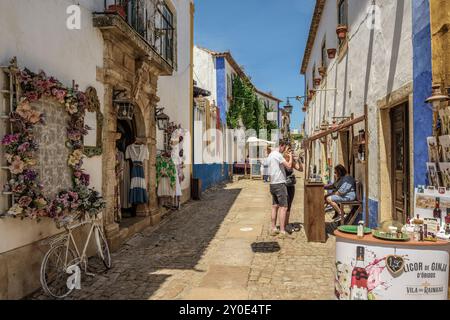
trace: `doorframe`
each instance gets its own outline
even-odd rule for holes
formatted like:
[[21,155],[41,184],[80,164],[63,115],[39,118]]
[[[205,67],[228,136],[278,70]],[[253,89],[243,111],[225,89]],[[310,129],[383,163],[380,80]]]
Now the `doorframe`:
[[407,167],[403,169],[407,180],[405,185],[407,189],[406,191],[407,197],[404,202],[405,208],[405,214],[406,220],[411,213],[411,200],[412,196],[411,191],[411,186],[410,182],[411,178],[410,148],[411,143],[410,128],[410,121],[409,116],[410,112],[410,105],[408,100],[405,101],[396,105],[389,109],[389,117],[391,130],[390,131],[391,147],[390,145],[391,155],[390,162],[391,170],[390,175],[390,180],[392,184],[391,193],[391,208],[392,216],[396,209],[396,187],[395,183],[396,175],[395,160],[393,156],[395,153],[394,134],[392,117],[392,113],[395,109],[400,107],[404,108],[404,135],[405,133],[404,142],[405,151],[404,154],[404,165]]
[[[373,199],[378,199],[378,222],[393,218],[392,217],[391,209],[392,210],[391,157],[391,126],[389,114],[389,110],[394,107],[407,102],[410,110],[414,107],[413,98],[413,82],[411,81],[394,91],[376,101],[377,108],[378,124],[378,182],[378,191],[376,195],[372,194]],[[408,116],[409,126],[409,161],[410,173],[409,171],[410,183],[409,188],[411,193],[414,189],[414,142],[413,113],[409,112]],[[414,197],[411,196],[409,207],[410,207],[410,216],[414,216]]]

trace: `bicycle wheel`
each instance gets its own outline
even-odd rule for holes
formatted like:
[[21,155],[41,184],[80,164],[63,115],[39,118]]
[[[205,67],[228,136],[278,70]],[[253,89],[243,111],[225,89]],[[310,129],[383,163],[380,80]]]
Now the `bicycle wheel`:
[[68,296],[73,290],[68,288],[67,283],[67,279],[70,275],[66,271],[68,266],[70,266],[76,259],[76,255],[72,249],[67,250],[67,246],[62,244],[50,249],[46,254],[41,265],[40,282],[45,293],[55,298],[60,299]]
[[100,258],[103,262],[104,266],[108,269],[112,268],[111,267],[111,257],[108,244],[104,235],[100,227],[96,226],[94,230],[96,245],[97,249],[97,253]]

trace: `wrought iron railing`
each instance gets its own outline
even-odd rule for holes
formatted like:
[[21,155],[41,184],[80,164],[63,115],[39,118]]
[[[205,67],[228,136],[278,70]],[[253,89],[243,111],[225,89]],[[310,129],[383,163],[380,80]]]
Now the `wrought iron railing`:
[[175,59],[174,54],[174,40],[175,36],[174,17],[172,13],[163,0],[104,0],[104,12],[110,14],[116,14],[120,16],[169,64],[173,68]]

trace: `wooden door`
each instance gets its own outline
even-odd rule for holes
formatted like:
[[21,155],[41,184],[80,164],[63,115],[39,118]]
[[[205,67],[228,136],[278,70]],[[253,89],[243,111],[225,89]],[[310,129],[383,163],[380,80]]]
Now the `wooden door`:
[[409,213],[409,202],[410,198],[409,181],[409,137],[408,114],[408,104],[406,103],[392,109],[390,114],[391,118],[391,128],[392,135],[391,139],[392,147],[392,165],[391,176],[392,188],[393,210],[392,218],[406,224],[407,217]]

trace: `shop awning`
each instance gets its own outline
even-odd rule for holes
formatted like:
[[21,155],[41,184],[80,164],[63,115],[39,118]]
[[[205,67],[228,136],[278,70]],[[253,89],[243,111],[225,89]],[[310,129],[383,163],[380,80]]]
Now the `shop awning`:
[[309,143],[317,140],[332,134],[333,133],[341,131],[361,122],[365,121],[366,117],[364,116],[360,116],[360,117],[350,120],[347,121],[334,127],[327,130],[322,131],[304,140],[304,145],[308,147]]
[[250,137],[247,141],[247,143],[251,144],[255,144],[270,145],[275,145],[275,142],[273,142],[256,138],[257,137]]

